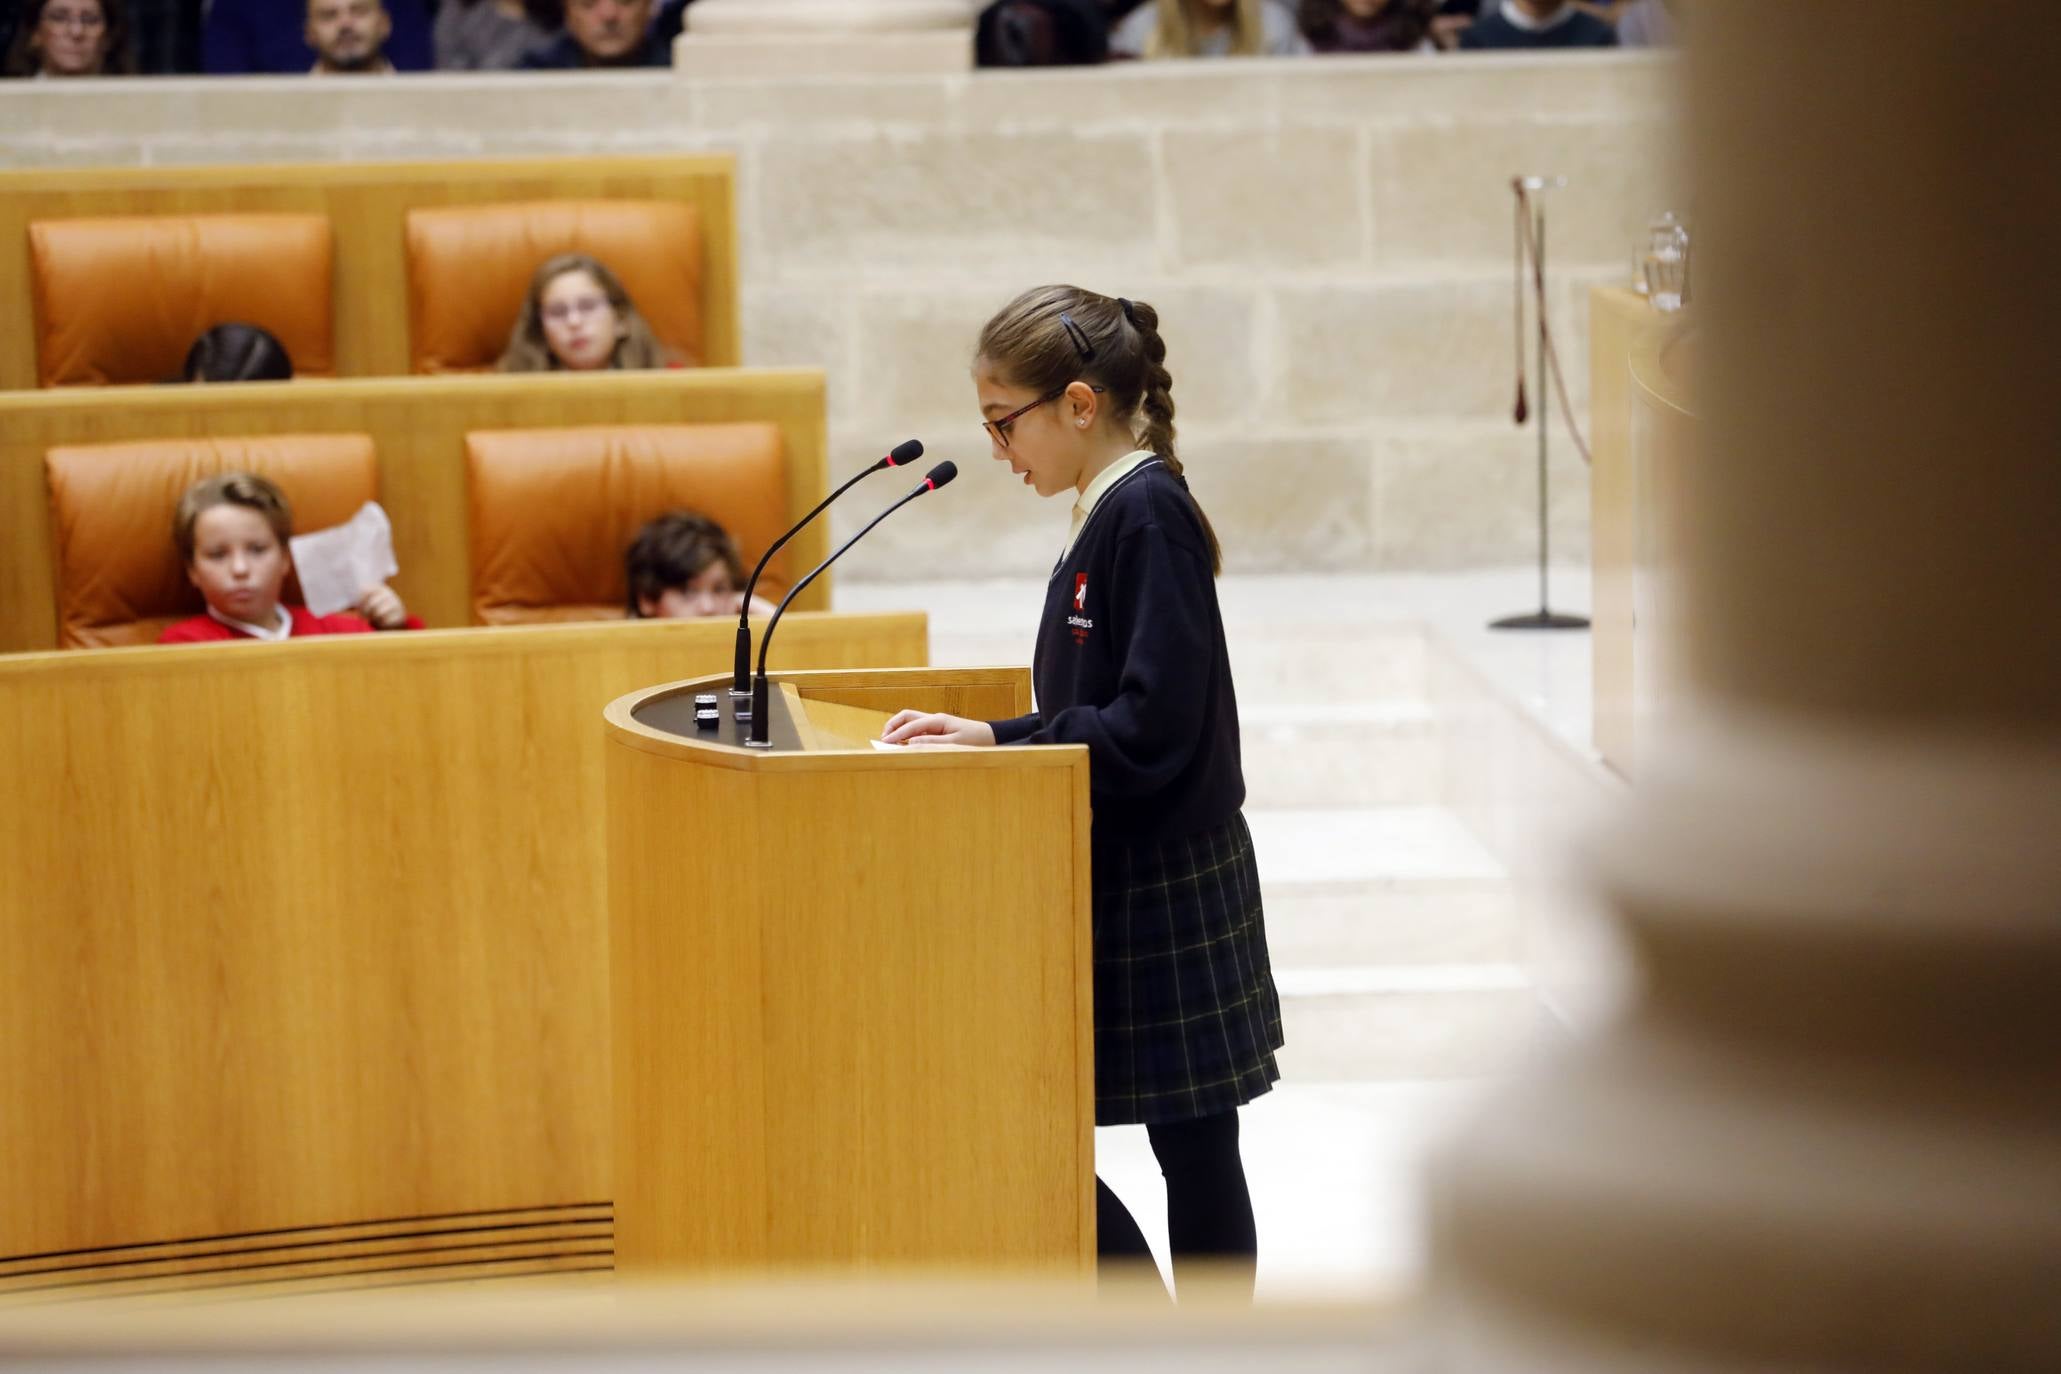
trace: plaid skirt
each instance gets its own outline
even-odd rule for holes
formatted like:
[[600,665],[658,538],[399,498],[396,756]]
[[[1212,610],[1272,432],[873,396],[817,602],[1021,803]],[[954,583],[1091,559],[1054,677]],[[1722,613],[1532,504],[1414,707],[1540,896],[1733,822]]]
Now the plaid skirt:
[[1095,846],[1092,895],[1096,1102],[1097,1125],[1156,1123],[1194,1119],[1233,1109],[1267,1091],[1279,1075],[1274,1052],[1284,1045],[1280,1005],[1268,959],[1258,875],[1251,838],[1242,814],[1211,830],[1169,840]]

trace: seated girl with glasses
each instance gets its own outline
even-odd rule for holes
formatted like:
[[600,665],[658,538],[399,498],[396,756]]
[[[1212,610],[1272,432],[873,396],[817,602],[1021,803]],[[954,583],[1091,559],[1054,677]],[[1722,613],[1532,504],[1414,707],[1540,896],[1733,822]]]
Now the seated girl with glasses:
[[633,304],[619,279],[597,259],[583,253],[566,253],[547,259],[535,273],[497,369],[507,373],[558,370],[654,369],[685,365],[661,344]]

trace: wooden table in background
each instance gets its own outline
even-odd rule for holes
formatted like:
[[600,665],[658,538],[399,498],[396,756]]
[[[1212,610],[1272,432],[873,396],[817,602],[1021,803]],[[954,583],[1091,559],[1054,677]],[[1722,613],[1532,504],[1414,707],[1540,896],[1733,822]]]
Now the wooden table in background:
[[1676,557],[1685,524],[1683,484],[1695,429],[1689,373],[1695,335],[1692,315],[1656,313],[1645,297],[1625,288],[1592,289],[1590,319],[1593,740],[1599,755],[1620,775],[1633,777],[1640,754],[1650,748],[1656,713],[1668,693],[1671,647],[1687,631],[1671,614],[1668,568]]

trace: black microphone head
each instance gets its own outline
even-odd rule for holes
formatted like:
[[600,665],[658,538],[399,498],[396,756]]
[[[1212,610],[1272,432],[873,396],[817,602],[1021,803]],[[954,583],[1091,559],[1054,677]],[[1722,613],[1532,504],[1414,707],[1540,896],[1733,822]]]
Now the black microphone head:
[[889,467],[898,467],[912,463],[924,455],[924,447],[920,440],[911,439],[895,447],[885,458]]
[[926,489],[935,490],[949,483],[956,478],[958,472],[955,462],[948,460],[935,466],[926,476]]

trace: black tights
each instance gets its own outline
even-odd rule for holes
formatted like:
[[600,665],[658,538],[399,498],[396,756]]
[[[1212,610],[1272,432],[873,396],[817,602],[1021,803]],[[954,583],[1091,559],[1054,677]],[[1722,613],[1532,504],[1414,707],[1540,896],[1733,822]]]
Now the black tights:
[[[1238,1144],[1239,1123],[1235,1109],[1212,1116],[1186,1121],[1147,1125],[1148,1138],[1167,1185],[1169,1236],[1177,1286],[1183,1276],[1203,1269],[1239,1281],[1249,1294],[1256,1265],[1256,1227]],[[1150,1250],[1136,1222],[1119,1198],[1097,1178],[1098,1258],[1107,1261],[1150,1263]]]

